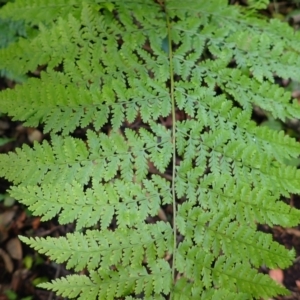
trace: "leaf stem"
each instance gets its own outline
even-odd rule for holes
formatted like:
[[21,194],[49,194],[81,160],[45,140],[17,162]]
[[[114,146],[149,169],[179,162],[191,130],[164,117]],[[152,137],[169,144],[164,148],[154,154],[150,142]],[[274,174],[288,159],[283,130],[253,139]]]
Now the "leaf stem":
[[[171,31],[171,23],[168,15],[166,12],[166,17],[168,29],[169,62],[170,78],[170,93],[172,105],[172,143],[173,147],[172,151],[173,151],[172,174],[172,184],[171,191],[172,189],[173,207],[173,245],[172,268],[172,274],[173,282],[175,285],[175,275],[176,277],[175,271],[176,255],[177,241],[176,218],[176,193],[175,189],[176,169],[176,109],[174,95],[174,81],[173,58],[172,46]],[[169,298],[172,299],[172,292]]]

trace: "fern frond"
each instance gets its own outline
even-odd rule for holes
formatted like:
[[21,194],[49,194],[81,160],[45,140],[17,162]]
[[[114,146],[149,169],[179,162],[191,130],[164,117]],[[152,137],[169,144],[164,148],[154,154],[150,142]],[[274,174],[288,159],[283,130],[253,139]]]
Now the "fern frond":
[[[46,122],[46,131],[52,131],[56,132],[62,129],[64,133],[68,133],[78,126],[85,126],[93,121],[96,129],[100,129],[107,120],[109,112],[113,112],[112,124],[117,130],[125,120],[125,114],[131,120],[136,117],[139,110],[144,121],[156,120],[161,114],[165,117],[169,115],[171,109],[168,92],[164,88],[164,82],[168,79],[160,71],[156,72],[156,66],[161,65],[161,70],[167,62],[162,56],[164,52],[162,48],[156,47],[154,55],[149,55],[143,49],[146,39],[141,29],[133,24],[113,24],[112,34],[105,29],[112,26],[110,15],[99,16],[97,12],[88,4],[84,2],[80,21],[70,14],[66,20],[60,18],[55,25],[50,28],[44,28],[41,34],[32,40],[24,40],[1,51],[0,67],[8,68],[18,74],[22,74],[28,70],[35,70],[38,65],[47,65],[48,72],[40,77],[45,87],[40,90],[40,80],[31,79],[27,86],[13,91],[4,91],[2,112],[13,114],[17,119],[26,120],[27,125],[36,126],[38,122]],[[151,46],[158,40],[164,38],[167,34],[163,26],[158,34],[157,30],[159,23],[154,28],[143,22],[143,30],[150,33],[155,30],[156,37],[149,40]],[[31,110],[27,111],[21,103],[30,95],[31,101]],[[65,71],[59,75],[50,69],[56,68],[62,63]],[[120,50],[117,41],[122,37],[124,44]],[[145,66],[139,63],[139,55],[146,62]],[[122,8],[126,22],[129,12]],[[148,72],[154,72],[154,78],[148,77]],[[157,8],[154,4],[152,14],[157,13]],[[67,126],[64,114],[69,114]],[[138,51],[137,56],[132,55],[132,51]],[[153,105],[159,99],[160,105]],[[127,80],[131,87],[126,87]],[[11,99],[15,99],[13,107]]]
[[21,0],[16,0],[13,4],[9,2],[1,9],[0,13],[0,17],[7,19],[23,20],[32,25],[37,25],[41,23],[49,24],[54,21],[61,17],[66,18],[70,13],[73,15],[79,15],[82,8],[82,6],[72,0],[59,0],[49,1],[33,0],[29,0],[25,3]]
[[[193,282],[187,285],[186,289],[190,289],[190,293],[195,297],[200,290],[209,288],[212,284],[216,289],[221,286],[225,295],[231,292],[236,292],[235,297],[242,297],[242,299],[247,299],[246,296],[252,294],[254,299],[272,294],[287,294],[284,288],[280,286],[271,279],[261,274],[258,274],[253,270],[248,262],[236,263],[234,259],[221,255],[215,260],[210,253],[201,249],[201,247],[196,247],[184,242],[178,249],[178,255],[177,266],[179,271],[183,273],[189,278],[193,278]],[[200,268],[195,268],[194,263],[195,261]],[[231,298],[227,299],[235,299],[231,293]],[[209,299],[204,297],[206,293],[203,293],[204,299]],[[197,293],[194,294],[194,288]]]
[[[128,266],[141,265],[144,260],[153,263],[159,258],[163,258],[168,253],[170,254],[172,250],[172,230],[170,225],[160,222],[152,225],[141,225],[138,230],[121,228],[114,231],[108,230],[103,230],[99,231],[91,230],[87,231],[84,235],[78,232],[59,238],[53,238],[41,239],[42,238],[29,239],[21,236],[21,240],[41,253],[45,254],[54,259],[59,263],[67,262],[67,268],[74,268],[77,272],[86,268],[90,271],[97,269],[108,270],[111,266],[118,265]],[[106,259],[108,254],[110,257],[109,261]]]
[[[300,171],[286,163],[300,155],[300,143],[285,135],[257,125],[252,119],[253,107],[257,106],[275,118],[283,120],[300,117],[299,104],[282,88],[274,84],[274,76],[299,79],[299,34],[292,31],[286,24],[257,18],[257,10],[266,4],[265,0],[250,3],[250,7],[229,6],[225,0],[203,1],[176,1],[104,0],[92,1],[66,0],[62,1],[32,0],[25,2],[17,0],[0,11],[0,17],[22,19],[26,24],[39,25],[36,36],[21,39],[0,51],[0,67],[21,75],[42,68],[40,75],[13,89],[1,91],[1,111],[30,126],[44,125],[45,132],[51,132],[51,141],[22,147],[14,153],[0,156],[0,175],[13,182],[9,193],[46,221],[56,216],[60,224],[75,222],[77,231],[60,238],[20,238],[26,243],[40,252],[76,271],[84,271],[86,275],[74,275],[40,285],[65,297],[84,299],[166,299],[257,299],[287,292],[256,269],[263,265],[272,268],[285,268],[293,261],[294,253],[275,243],[270,236],[256,231],[257,223],[290,227],[299,224],[300,212],[282,202],[280,198],[299,193]],[[173,210],[173,224],[157,222],[155,218],[162,206],[171,204]],[[78,127],[85,129],[86,135],[80,139],[71,137],[71,133]],[[20,9],[27,12],[21,16]],[[172,254],[172,263],[167,262]]]
[[[103,180],[109,182],[120,170],[121,178],[127,181],[133,180],[134,170],[136,170],[137,179],[142,180],[145,176],[145,164],[148,158],[162,173],[166,169],[171,157],[169,151],[171,143],[169,132],[156,126],[158,137],[144,129],[140,129],[138,135],[135,136],[131,134],[129,129],[125,132],[128,136],[128,141],[118,133],[112,133],[109,137],[102,133],[96,134],[90,131],[88,133],[88,140],[89,150],[82,140],[77,139],[70,137],[63,138],[59,136],[52,136],[52,148],[46,140],[41,144],[35,144],[33,150],[26,145],[22,149],[18,149],[16,153],[11,153],[2,156],[0,171],[1,176],[13,181],[17,184],[22,183],[22,185],[34,185],[38,183],[51,184],[57,182],[72,183],[74,180],[83,185],[88,183],[91,178],[97,181]],[[12,164],[10,172],[6,173],[7,167]],[[139,169],[142,165],[136,165],[141,162],[144,164],[144,169]],[[138,161],[134,162],[134,157],[139,157]],[[128,151],[131,144],[132,146],[132,151]],[[159,137],[160,142],[156,141]]]
[[158,260],[155,265],[150,266],[150,273],[143,267],[136,266],[129,269],[123,268],[121,267],[115,271],[111,270],[99,270],[98,272],[92,271],[90,277],[77,275],[72,275],[65,278],[55,280],[50,283],[41,284],[40,286],[44,288],[54,290],[58,294],[65,297],[83,299],[89,298],[90,299],[112,299],[135,292],[136,294],[145,293],[145,299],[152,297],[156,299],[155,295],[159,295],[162,293],[167,294],[170,292],[171,284],[170,268],[167,262],[163,260]]
[[44,184],[40,187],[36,186],[16,186],[12,188],[11,194],[18,198],[20,202],[26,205],[32,210],[34,215],[43,216],[42,220],[46,221],[58,215],[60,224],[65,224],[76,221],[78,230],[84,227],[90,227],[100,222],[102,228],[108,228],[115,214],[117,222],[120,227],[137,226],[145,220],[149,216],[156,216],[158,211],[163,204],[170,204],[172,200],[167,182],[160,178],[153,176],[152,180],[145,179],[139,184],[115,180],[114,183],[102,184],[94,182],[92,187],[84,191],[82,185],[77,182],[60,184]]

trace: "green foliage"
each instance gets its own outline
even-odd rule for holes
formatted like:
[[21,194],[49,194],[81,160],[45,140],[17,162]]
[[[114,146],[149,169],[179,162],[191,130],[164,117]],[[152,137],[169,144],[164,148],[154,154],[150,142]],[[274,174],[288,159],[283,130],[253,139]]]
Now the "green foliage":
[[[7,19],[4,19],[0,18],[0,48],[2,48],[6,47],[11,43],[15,42],[18,38],[19,37],[26,37],[27,35],[24,22],[23,20],[12,20],[11,18]],[[16,81],[20,82],[24,81],[25,78],[16,76],[9,71],[10,70],[0,69],[0,76],[9,78]],[[2,0],[4,1],[0,1],[0,8],[5,3],[9,1],[5,0]]]
[[[20,20],[19,21],[15,21],[8,19],[1,19],[0,17],[0,48],[2,48],[6,47],[11,43],[15,42],[17,40],[18,36],[26,36],[26,30],[25,32],[24,22]],[[19,82],[21,82],[26,78],[16,76],[8,70],[3,69],[1,70],[0,68],[0,76],[9,78]]]
[[8,300],[18,300],[16,299],[25,300],[32,300],[32,299],[31,295],[30,297],[20,298],[18,296],[13,290],[7,290],[6,289],[5,294]]
[[[286,268],[293,261],[294,253],[277,244],[270,236],[256,231],[257,223],[290,227],[298,224],[300,212],[280,201],[292,193],[299,194],[300,171],[286,163],[300,155],[300,144],[282,132],[259,126],[251,119],[253,107],[258,106],[275,119],[300,118],[300,108],[297,102],[291,100],[291,94],[274,83],[274,75],[299,81],[300,49],[299,35],[285,24],[275,20],[267,21],[255,16],[267,1],[251,1],[249,8],[228,5],[226,0],[200,1],[78,0],[18,0],[0,9],[0,18],[20,20],[31,26],[38,26],[40,33],[30,38],[24,38],[0,50],[0,67],[21,76],[42,66],[43,70],[40,75],[13,89],[0,92],[1,111],[30,126],[44,125],[45,132],[51,132],[51,142],[22,147],[15,152],[0,156],[0,175],[13,182],[9,193],[46,221],[56,216],[61,224],[76,222],[76,231],[59,238],[33,238],[21,237],[22,241],[54,260],[82,273],[39,285],[64,297],[84,299],[166,299],[261,299],[288,292],[256,269],[261,266]],[[163,204],[173,207],[173,219],[170,223],[161,221],[151,224]],[[77,127],[88,128],[85,139],[74,138],[71,134]],[[170,115],[173,126],[162,120]]]

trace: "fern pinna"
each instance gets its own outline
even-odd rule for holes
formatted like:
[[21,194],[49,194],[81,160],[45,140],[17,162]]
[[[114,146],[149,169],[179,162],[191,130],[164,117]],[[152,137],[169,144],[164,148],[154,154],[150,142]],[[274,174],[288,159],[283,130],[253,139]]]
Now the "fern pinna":
[[[265,21],[255,13],[269,1],[249,1],[249,7],[229,6],[225,0],[201,1],[155,0],[17,0],[0,9],[0,19],[22,20],[28,28],[39,28],[30,38],[22,38],[0,51],[0,67],[20,76],[29,76],[25,83],[1,92],[1,111],[30,126],[44,125],[44,132],[51,132],[51,141],[27,146],[0,157],[0,175],[14,183],[9,193],[46,221],[57,216],[61,225],[76,221],[76,231],[59,238],[34,238],[20,237],[22,241],[42,253],[74,270],[75,274],[39,285],[67,298],[92,299],[240,299],[259,299],[287,293],[285,289],[256,270],[262,265],[272,268],[285,268],[294,260],[294,254],[272,240],[271,236],[256,230],[257,223],[292,227],[299,223],[300,212],[282,202],[282,197],[300,193],[300,172],[287,162],[300,155],[299,143],[280,132],[258,126],[251,118],[253,107],[258,106],[270,115],[281,120],[300,117],[299,104],[291,100],[291,94],[274,83],[274,76],[299,80],[300,50],[299,34],[278,20]],[[171,208],[170,221],[154,221],[161,207]],[[82,139],[71,137],[77,127],[85,128],[86,138]],[[39,77],[30,76],[38,67],[42,69]]]

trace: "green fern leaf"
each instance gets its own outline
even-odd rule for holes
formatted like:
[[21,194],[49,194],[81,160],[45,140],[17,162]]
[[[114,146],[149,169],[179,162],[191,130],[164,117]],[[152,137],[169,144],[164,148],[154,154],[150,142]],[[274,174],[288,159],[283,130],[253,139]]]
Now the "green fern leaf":
[[[258,126],[252,118],[253,108],[258,107],[274,118],[283,120],[300,117],[299,105],[288,92],[274,83],[274,76],[299,80],[299,34],[280,21],[259,19],[257,10],[265,7],[266,1],[249,2],[249,7],[229,6],[225,0],[197,1],[83,0],[50,1],[46,0],[18,0],[0,9],[0,19],[10,18],[38,28],[34,35],[16,41],[0,51],[0,68],[21,76],[30,75],[24,84],[0,92],[1,111],[29,126],[44,125],[44,131],[51,133],[50,140],[30,147],[26,145],[12,153],[0,155],[0,175],[13,183],[9,193],[45,221],[57,217],[60,224],[76,223],[76,230],[65,237],[53,238],[20,237],[23,242],[81,275],[75,274],[40,285],[64,297],[83,299],[187,299],[261,299],[288,292],[256,269],[263,265],[270,268],[285,268],[293,262],[295,252],[279,245],[268,235],[257,231],[257,224],[296,226],[299,222],[300,212],[281,201],[292,193],[299,194],[300,171],[287,163],[300,155],[299,142],[281,132]],[[163,208],[168,212],[165,222],[159,221],[157,216]],[[82,128],[83,136],[77,139],[72,136],[76,128]],[[39,75],[32,77],[30,72],[41,70]]]

